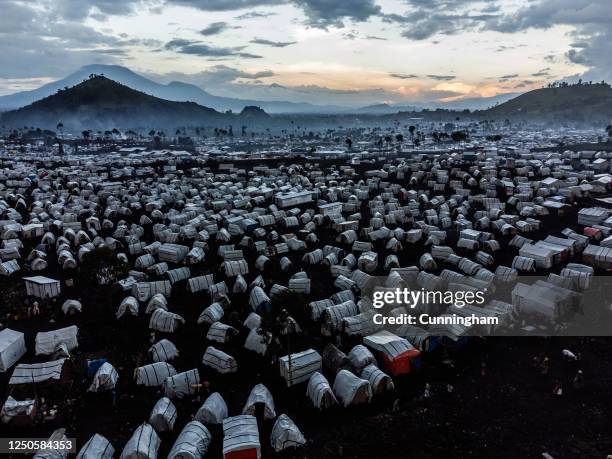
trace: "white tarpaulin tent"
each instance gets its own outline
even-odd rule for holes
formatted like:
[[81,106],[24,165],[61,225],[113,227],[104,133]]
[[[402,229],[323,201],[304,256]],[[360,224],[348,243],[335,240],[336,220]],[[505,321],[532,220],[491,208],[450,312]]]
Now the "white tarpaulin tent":
[[65,346],[65,350],[68,352],[78,347],[77,335],[78,331],[77,326],[72,326],[47,332],[38,332],[35,339],[35,349],[37,355],[51,355],[58,351],[61,347]]
[[137,385],[144,385],[149,387],[160,386],[163,384],[168,377],[176,375],[177,372],[173,366],[165,362],[158,362],[146,365],[136,368],[134,372]]
[[284,356],[279,358],[280,375],[285,379],[288,387],[308,380],[314,372],[321,371],[322,365],[322,360],[320,354],[312,348],[304,351]]
[[88,389],[89,392],[99,392],[103,391],[112,390],[115,388],[118,378],[118,374],[115,368],[110,363],[106,362],[99,367],[94,376],[92,383]]
[[18,331],[7,329],[0,331],[0,373],[5,372],[17,362],[26,352],[25,342],[23,333]]
[[203,458],[207,451],[211,440],[211,435],[206,427],[196,420],[187,423],[177,438],[166,459],[199,459]]
[[96,433],[84,444],[78,454],[76,459],[112,459],[114,455],[115,451],[113,447],[105,437]]
[[153,426],[158,433],[168,431],[172,431],[177,417],[177,409],[169,398],[163,396],[154,406],[150,414],[148,423]]
[[42,276],[35,276],[31,277],[24,277],[27,295],[43,299],[46,298],[51,298],[59,296],[61,291],[60,281]]
[[351,372],[343,369],[339,371],[334,382],[333,391],[340,403],[346,407],[353,404],[369,403],[372,396],[372,392],[369,381],[358,377]]
[[204,424],[221,424],[224,419],[228,417],[228,408],[222,396],[218,392],[214,392],[209,396],[198,410],[195,416],[195,420],[199,421]]
[[9,385],[37,383],[52,379],[58,380],[61,378],[61,374],[65,358],[62,358],[57,360],[47,362],[31,364],[20,364],[16,366],[9,381]]
[[272,419],[276,417],[274,403],[272,395],[265,385],[260,383],[253,387],[250,393],[246,403],[243,409],[243,414],[250,414],[254,416],[257,404],[262,404],[264,407],[264,419]]
[[237,372],[237,364],[235,359],[231,356],[217,349],[212,346],[208,346],[204,354],[202,362],[205,366],[212,368],[222,374]]
[[303,435],[295,423],[285,414],[281,414],[277,419],[272,429],[271,436],[271,443],[274,449],[278,452],[288,448],[298,447],[304,445],[306,441]]
[[151,346],[148,352],[154,362],[164,362],[172,360],[178,357],[179,353],[176,347],[172,342],[167,339],[163,339]]
[[172,398],[182,398],[187,395],[193,394],[197,392],[200,381],[200,379],[198,368],[190,370],[167,377],[163,384],[165,396]]
[[151,425],[143,422],[134,432],[126,444],[121,454],[120,459],[156,459],[160,444],[160,440],[157,434]]
[[329,408],[338,403],[336,398],[327,379],[319,372],[315,372],[310,377],[307,388],[307,397],[311,400],[315,407],[321,410]]
[[259,459],[261,456],[261,451],[257,421],[255,417],[250,415],[241,415],[228,418],[223,421],[223,430],[224,434],[223,447],[224,458],[228,459],[235,455],[247,459]]

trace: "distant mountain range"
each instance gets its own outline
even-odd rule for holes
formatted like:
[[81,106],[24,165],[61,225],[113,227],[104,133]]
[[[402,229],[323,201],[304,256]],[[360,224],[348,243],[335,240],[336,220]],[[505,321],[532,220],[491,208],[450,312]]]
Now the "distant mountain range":
[[227,114],[199,105],[194,102],[179,102],[166,100],[143,93],[102,76],[94,76],[70,88],[59,90],[54,94],[19,109],[3,113],[1,117],[2,125],[8,127],[34,126],[44,128],[54,129],[59,121],[67,130],[76,131],[82,129],[105,130],[114,127],[122,128],[161,129],[183,126],[203,126],[225,128],[232,125],[236,128],[243,126],[250,127],[268,122],[269,115],[259,108],[250,106],[235,114]]
[[[388,125],[399,121],[412,122],[412,118],[420,118],[424,122],[447,121],[459,118],[463,121],[477,121],[485,119],[506,119],[542,123],[575,123],[595,125],[608,124],[612,118],[612,88],[606,83],[596,84],[567,85],[534,90],[485,110],[471,112],[455,111],[419,110],[415,107],[382,105],[371,106],[363,113],[348,112],[333,114],[300,113],[269,116],[261,107],[248,106],[234,113],[223,113],[195,102],[179,102],[150,95],[100,75],[93,75],[70,88],[58,89],[55,93],[16,110],[1,113],[0,126],[7,128],[20,128],[26,126],[54,129],[59,121],[71,132],[78,132],[82,129],[107,130],[112,128],[145,130],[154,129],[171,129],[177,127],[198,127],[242,130],[243,126],[249,129],[271,129],[291,131],[298,129],[325,129],[332,127],[363,125]],[[385,111],[391,107],[397,111],[393,114]],[[136,80],[140,85],[145,84],[140,80]]]
[[224,112],[228,110],[239,112],[246,106],[257,106],[270,113],[329,113],[345,110],[341,107],[318,106],[313,104],[276,101],[263,101],[239,99],[215,96],[195,85],[177,81],[166,84],[161,84],[137,74],[129,69],[121,66],[113,65],[88,65],[60,80],[49,83],[35,90],[19,92],[11,95],[0,96],[0,111],[5,111],[23,107],[55,93],[60,89],[74,86],[89,78],[92,74],[101,75],[134,89],[156,97],[172,101],[189,101]]
[[[190,101],[223,112],[230,110],[237,113],[247,106],[257,106],[269,113],[284,113],[335,114],[344,113],[367,114],[391,114],[400,111],[418,111],[424,108],[466,109],[477,110],[487,108],[510,99],[518,94],[504,94],[488,98],[471,98],[458,101],[405,104],[377,104],[359,108],[331,105],[318,105],[300,102],[251,100],[217,96],[211,94],[198,86],[178,81],[162,84],[140,75],[125,67],[114,65],[103,65],[95,64],[86,66],[62,79],[47,84],[35,90],[24,91],[9,95],[0,96],[0,111],[7,111],[23,107],[55,93],[60,89],[74,86],[89,78],[91,74],[101,75],[134,89],[156,97],[172,101]],[[273,83],[270,87],[282,87]]]

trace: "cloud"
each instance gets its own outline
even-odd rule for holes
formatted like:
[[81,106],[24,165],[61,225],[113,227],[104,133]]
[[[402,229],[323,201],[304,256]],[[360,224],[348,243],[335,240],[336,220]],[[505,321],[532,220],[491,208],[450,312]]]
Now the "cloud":
[[403,29],[401,35],[407,38],[415,40],[423,40],[438,34],[451,35],[466,31],[479,30],[488,22],[494,20],[499,17],[499,7],[477,0],[406,0],[408,11],[404,14],[384,14],[382,19],[386,22],[399,24]]
[[514,86],[515,89],[522,88],[529,86],[530,86],[536,83],[534,80],[522,80],[522,81]]
[[250,72],[223,65],[216,65],[204,71],[193,74],[186,74],[177,72],[173,72],[162,75],[149,75],[155,79],[166,82],[177,81],[182,81],[201,86],[208,89],[212,89],[229,88],[234,83],[241,80],[248,80],[253,81],[274,76],[274,72],[270,70],[265,70],[254,72]]
[[205,36],[210,36],[219,34],[225,31],[225,30],[239,28],[235,26],[231,26],[226,22],[215,22],[210,24],[203,29],[199,31],[199,34]]
[[[370,17],[381,15],[381,7],[373,0],[353,0],[349,1],[327,0],[165,0],[169,4],[194,7],[206,11],[232,11],[242,9],[248,9],[266,6],[293,5],[302,10],[306,18],[305,23],[312,27],[325,29],[329,27],[343,27],[345,20],[349,19],[355,22],[367,21]],[[244,19],[262,17],[260,13],[248,12],[238,17]]]
[[531,74],[531,76],[536,77],[540,77],[547,76],[551,75],[549,73],[550,68],[548,67],[543,69],[542,69],[537,72]]
[[441,81],[450,81],[456,79],[456,76],[452,75],[442,75],[428,74],[427,77],[434,80]]
[[509,75],[504,75],[500,77],[498,81],[501,83],[503,83],[515,78],[516,78],[520,75],[516,74],[507,74]]
[[354,40],[358,39],[365,40],[373,40],[384,41],[388,40],[386,38],[372,35],[361,35],[359,31],[353,29],[342,34],[343,38],[350,40]]
[[306,22],[309,26],[318,28],[339,27],[344,27],[344,20],[349,19],[355,22],[360,22],[367,21],[370,17],[380,15],[381,13],[381,7],[376,4],[374,0],[353,0],[349,1],[327,0],[291,0],[291,3],[301,8],[306,16]]
[[[124,45],[122,38],[98,31],[80,21],[72,19],[88,12],[81,10],[74,12],[74,16],[63,17],[60,10],[70,2],[63,0],[53,1],[43,0],[37,3],[9,1],[2,2],[2,14],[0,14],[0,78],[9,79],[40,77],[55,77],[64,76],[67,69],[75,68],[92,63],[115,63],[122,54],[119,48]],[[109,2],[96,2],[103,9],[109,6]]]
[[294,41],[283,42],[279,41],[273,41],[265,39],[259,38],[254,38],[254,39],[250,41],[250,43],[267,46],[275,47],[277,48],[281,48],[289,46],[294,44],[298,42]]
[[242,9],[253,8],[263,6],[273,6],[285,3],[285,0],[167,0],[167,3],[169,3],[197,8],[206,11],[230,11]]
[[245,48],[244,46],[234,47],[216,47],[197,41],[182,39],[173,39],[165,44],[165,49],[170,50],[184,54],[201,56],[202,57],[210,57],[214,58],[227,57],[256,58],[261,58],[261,56],[241,51]]
[[418,78],[418,76],[414,74],[404,74],[396,73],[392,73],[388,75],[390,76],[398,79],[413,79]]
[[241,20],[258,19],[262,18],[266,18],[277,14],[273,12],[271,12],[270,12],[251,11],[240,15],[234,19]]
[[610,47],[612,40],[612,10],[609,0],[536,0],[512,13],[501,16],[496,21],[492,21],[487,25],[489,29],[509,33],[513,33],[529,29],[547,29],[557,26],[570,26],[574,29],[569,33],[575,40],[574,46],[566,52],[565,56],[569,62],[586,66],[588,70],[580,76],[593,80],[612,79],[612,53]]

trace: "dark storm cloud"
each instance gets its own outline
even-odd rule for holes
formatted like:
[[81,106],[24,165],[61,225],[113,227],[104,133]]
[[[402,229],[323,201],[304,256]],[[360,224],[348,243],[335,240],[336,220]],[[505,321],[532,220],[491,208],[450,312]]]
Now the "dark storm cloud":
[[165,44],[165,49],[175,51],[183,54],[194,55],[202,57],[213,57],[211,58],[228,57],[255,58],[261,58],[261,56],[242,51],[246,48],[244,46],[234,47],[216,47],[198,41],[182,39],[173,39]]
[[295,41],[282,42],[280,41],[273,41],[265,39],[259,38],[255,38],[252,40],[250,40],[250,43],[261,45],[274,47],[279,48],[281,48],[289,46],[298,43]]

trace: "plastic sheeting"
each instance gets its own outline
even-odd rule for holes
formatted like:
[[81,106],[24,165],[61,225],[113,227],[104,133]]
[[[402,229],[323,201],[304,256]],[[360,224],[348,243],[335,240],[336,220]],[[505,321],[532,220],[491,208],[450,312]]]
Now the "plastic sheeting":
[[149,417],[149,422],[155,429],[158,432],[172,431],[177,417],[177,409],[169,398],[163,396],[154,406]]
[[112,459],[114,455],[115,451],[113,447],[105,437],[96,433],[84,444],[77,455],[76,459]]
[[197,393],[200,382],[200,377],[197,369],[192,369],[169,377],[163,382],[164,391],[166,396],[172,398],[182,398],[187,395]]
[[172,342],[167,339],[163,339],[151,346],[148,351],[152,358],[154,362],[163,362],[170,361],[178,357],[179,355],[178,349],[176,347]]
[[246,403],[243,409],[243,414],[249,414],[254,415],[255,413],[257,404],[263,404],[264,408],[264,419],[274,419],[276,416],[273,398],[271,393],[266,386],[260,383],[255,386],[250,393]]
[[372,396],[372,392],[369,381],[358,377],[348,370],[340,370],[336,376],[333,387],[333,391],[340,403],[346,407],[353,404],[369,403]]
[[260,458],[261,454],[261,449],[259,439],[259,434],[256,417],[249,415],[241,415],[228,418],[223,421],[224,440],[223,441],[223,453],[225,458],[235,453],[240,452],[239,457],[250,458]]
[[20,401],[15,399],[9,395],[2,408],[0,412],[0,418],[3,423],[9,423],[14,417],[23,415],[30,416],[33,412],[36,405],[36,401],[34,400],[28,399]]
[[311,400],[315,407],[321,410],[329,408],[338,403],[329,383],[325,377],[319,372],[315,372],[311,376],[308,382],[306,394],[310,400]]
[[160,443],[160,439],[151,424],[143,423],[134,432],[126,444],[121,454],[120,459],[156,459]]
[[170,451],[167,457],[169,459],[199,459],[203,458],[207,451],[211,440],[211,435],[206,427],[196,420],[187,423],[177,438]]
[[78,347],[78,342],[77,337],[78,329],[75,325],[68,327],[47,332],[38,332],[35,339],[35,345],[36,355],[50,355],[60,350],[63,345],[68,352]]
[[195,418],[198,421],[204,424],[221,424],[224,419],[228,417],[228,408],[222,396],[217,392],[213,392],[206,400],[196,413]]
[[288,448],[298,447],[304,445],[306,441],[303,435],[295,423],[285,414],[281,414],[276,421],[272,429],[271,436],[271,443],[273,448],[278,452]]
[[143,385],[151,387],[160,386],[164,383],[167,378],[176,375],[177,372],[173,366],[165,362],[159,362],[150,364],[136,368],[135,373],[136,385]]
[[106,362],[99,367],[94,376],[92,383],[88,389],[89,392],[99,392],[111,390],[115,388],[118,378],[118,374],[115,368],[110,363]]
[[208,346],[204,354],[202,363],[206,366],[214,369],[222,374],[237,372],[237,364],[235,359],[231,356],[211,346]]

